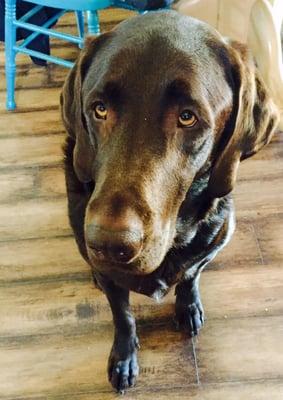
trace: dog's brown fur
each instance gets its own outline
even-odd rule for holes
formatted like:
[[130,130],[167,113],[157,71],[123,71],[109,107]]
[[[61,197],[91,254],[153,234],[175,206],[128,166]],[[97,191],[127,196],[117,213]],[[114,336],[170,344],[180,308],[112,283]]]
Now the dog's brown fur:
[[[95,281],[105,293],[112,309],[115,328],[115,338],[108,365],[109,379],[114,387],[121,391],[133,384],[138,373],[136,352],[137,342],[134,318],[131,314],[128,298],[130,289],[159,299],[176,283],[176,322],[196,335],[203,322],[203,311],[198,290],[198,281],[201,270],[229,240],[233,230],[233,203],[229,194],[234,186],[239,162],[260,150],[270,140],[278,121],[278,112],[269,96],[247,49],[238,43],[225,41],[209,26],[196,20],[168,11],[137,17],[119,25],[116,29],[97,38],[90,37],[65,83],[61,99],[63,120],[68,133],[65,150],[66,160],[66,177],[70,219],[80,251],[92,268]],[[142,227],[143,239],[141,251],[133,262],[126,263],[112,262],[98,259],[87,242],[92,235],[91,224],[97,213],[107,218],[108,223],[114,225],[133,215]],[[198,123],[190,129],[178,125],[178,116],[183,109],[190,109],[198,116]],[[94,103],[100,99],[107,105],[108,115],[105,121],[95,119],[93,113]]]

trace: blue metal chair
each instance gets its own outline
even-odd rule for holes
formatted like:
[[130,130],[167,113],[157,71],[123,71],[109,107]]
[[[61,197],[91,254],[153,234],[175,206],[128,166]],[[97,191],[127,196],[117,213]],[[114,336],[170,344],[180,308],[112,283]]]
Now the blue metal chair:
[[[72,42],[78,44],[80,48],[83,46],[84,24],[83,11],[87,12],[88,31],[92,34],[100,34],[97,10],[109,7],[113,2],[110,0],[40,0],[27,1],[34,4],[34,7],[26,14],[17,20],[16,17],[16,0],[5,0],[5,57],[6,83],[7,95],[6,106],[8,110],[16,109],[16,105],[14,97],[16,69],[16,57],[17,53],[23,53],[31,56],[67,67],[72,67],[74,63],[63,59],[32,50],[27,48],[27,45],[39,35],[43,34]],[[76,12],[79,35],[76,36],[49,29],[63,14],[71,10]],[[30,18],[38,12],[44,6],[58,8],[58,12],[42,26],[38,26],[27,22]],[[31,34],[19,44],[16,43],[16,29],[21,27],[31,31]]]

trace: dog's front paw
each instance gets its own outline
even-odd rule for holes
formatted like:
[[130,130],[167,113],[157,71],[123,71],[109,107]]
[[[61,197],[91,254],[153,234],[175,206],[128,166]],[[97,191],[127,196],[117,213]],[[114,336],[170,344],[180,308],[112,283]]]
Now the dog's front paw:
[[176,301],[174,321],[177,329],[182,329],[187,332],[192,336],[197,336],[204,323],[204,312],[201,300],[198,298],[190,304],[186,304],[182,302]]
[[119,393],[123,394],[126,389],[133,386],[139,373],[139,367],[137,357],[137,348],[139,348],[138,340],[137,338],[131,339],[114,342],[109,358],[108,363],[108,377],[114,389],[116,389]]

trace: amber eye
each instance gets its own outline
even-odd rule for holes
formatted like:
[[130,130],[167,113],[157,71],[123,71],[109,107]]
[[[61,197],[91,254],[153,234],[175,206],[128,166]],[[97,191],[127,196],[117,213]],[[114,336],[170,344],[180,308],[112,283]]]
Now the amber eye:
[[197,117],[189,110],[183,110],[179,116],[179,122],[181,126],[186,127],[193,127],[198,121]]
[[98,119],[103,119],[105,120],[107,116],[107,110],[105,106],[105,105],[101,102],[95,104],[94,109],[95,117]]

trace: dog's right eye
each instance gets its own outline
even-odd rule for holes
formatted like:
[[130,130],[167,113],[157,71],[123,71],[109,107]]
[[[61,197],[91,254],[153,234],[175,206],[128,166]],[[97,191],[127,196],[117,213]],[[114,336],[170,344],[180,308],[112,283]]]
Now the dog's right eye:
[[103,119],[105,120],[107,116],[107,110],[105,106],[102,102],[99,102],[94,105],[94,113],[96,118],[99,119]]
[[198,121],[198,120],[194,113],[189,110],[185,109],[187,110],[183,110],[179,116],[179,123],[182,127],[189,128],[193,127]]

